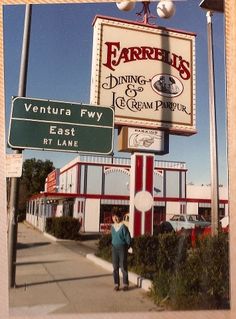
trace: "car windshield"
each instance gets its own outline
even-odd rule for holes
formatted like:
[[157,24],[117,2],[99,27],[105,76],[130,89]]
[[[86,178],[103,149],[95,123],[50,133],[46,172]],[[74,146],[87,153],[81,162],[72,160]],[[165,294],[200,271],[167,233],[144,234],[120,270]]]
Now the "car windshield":
[[184,221],[193,222],[197,222],[199,221],[204,222],[206,221],[203,216],[194,214],[190,214],[188,215],[176,215],[172,216],[170,220],[173,221],[181,221],[186,222]]
[[204,217],[200,215],[187,215],[187,220],[190,221],[205,221]]
[[180,215],[175,215],[171,217],[173,218],[169,219],[173,221],[178,221],[180,217],[178,216]]

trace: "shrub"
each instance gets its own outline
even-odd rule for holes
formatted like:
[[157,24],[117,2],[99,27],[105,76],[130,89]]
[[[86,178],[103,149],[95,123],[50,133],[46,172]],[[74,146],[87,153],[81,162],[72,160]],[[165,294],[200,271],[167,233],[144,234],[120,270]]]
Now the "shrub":
[[[151,296],[157,304],[171,310],[223,309],[229,309],[229,263],[228,240],[228,234],[222,233],[215,237],[197,238],[193,249],[191,246],[190,232],[183,232],[179,234],[173,232],[171,233],[164,233],[157,236],[149,236],[147,235],[133,238],[132,242],[133,254],[129,256],[129,269],[146,278],[151,278],[152,282],[152,287]],[[97,255],[107,260],[111,261],[111,234],[102,236],[99,242]]]
[[80,235],[79,236],[79,232],[81,225],[79,221],[80,220],[70,217],[51,217],[46,219],[46,232],[47,232],[58,238],[63,239],[70,239],[74,240],[79,239]]
[[53,217],[48,217],[47,219],[46,217],[46,221],[45,230],[46,232],[51,234],[54,235],[53,222]]
[[224,233],[219,233],[219,235],[214,237],[208,236],[202,240],[197,242],[197,248],[194,253],[197,255],[200,262],[199,268],[201,271],[201,289],[203,296],[204,301],[203,305],[208,308],[210,304],[210,308],[221,309],[228,308],[229,306],[228,302],[229,296],[229,255],[228,238],[228,234]]
[[172,272],[178,269],[186,259],[188,247],[189,247],[188,238],[183,235],[179,235],[173,232],[169,233],[164,233],[158,236],[159,240],[159,247],[158,254],[157,267],[159,271],[167,270],[171,272]]
[[[163,238],[165,246],[169,250],[164,253],[165,247],[161,253],[160,266],[159,270],[153,282],[152,295],[155,301],[160,305],[164,303],[166,307],[175,310],[218,309],[225,309],[229,308],[229,269],[228,240],[226,234],[219,234],[219,236],[212,237],[208,236],[207,238],[197,241],[195,249],[190,249],[186,250],[186,254],[182,253],[180,258],[176,258],[174,251],[175,241],[168,239],[167,241]],[[168,247],[172,241],[173,248]],[[176,264],[172,261],[176,260]]]
[[24,222],[22,221],[26,220],[26,210],[25,209],[21,209],[21,211],[19,208],[17,215],[17,221],[20,222]]
[[169,298],[168,302],[171,309],[176,310],[188,310],[203,309],[202,298],[201,275],[201,271],[199,270],[199,266],[200,262],[199,257],[194,251],[190,251],[188,258],[184,264],[183,264],[181,269],[177,272],[172,273],[170,277],[169,293]]
[[186,260],[187,256],[187,252],[190,245],[189,242],[189,238],[184,235],[186,234],[177,234],[172,232],[170,233],[164,233],[159,235],[158,238],[159,243],[157,255],[156,273],[153,279],[152,295],[156,303],[163,306],[164,301],[167,306],[171,294],[173,275],[178,272],[184,264]]
[[102,258],[108,261],[111,261],[112,252],[111,247],[111,234],[103,234],[100,238],[98,244],[98,250],[96,254],[97,256]]
[[133,271],[147,278],[152,278],[153,274],[155,273],[157,268],[158,242],[158,237],[156,236],[144,235],[146,236],[135,237],[132,242],[133,254],[130,256],[129,263]]

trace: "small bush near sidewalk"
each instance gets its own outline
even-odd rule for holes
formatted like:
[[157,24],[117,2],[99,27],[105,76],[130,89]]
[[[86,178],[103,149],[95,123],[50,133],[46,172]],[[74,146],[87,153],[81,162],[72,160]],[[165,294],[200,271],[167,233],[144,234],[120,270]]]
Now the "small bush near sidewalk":
[[[189,310],[212,309],[229,309],[229,263],[228,234],[222,233],[214,237],[208,236],[204,238],[197,237],[193,249],[191,245],[190,233],[185,232],[178,234],[173,232],[171,233],[165,233],[153,236],[142,236],[134,238],[132,242],[133,254],[129,255],[129,269],[144,277],[152,280],[152,284],[151,296],[156,304],[170,310]],[[111,260],[111,235],[107,234],[102,236],[99,242],[97,255],[109,261]]]
[[129,257],[129,264],[133,271],[138,274],[148,279],[152,279],[152,274],[156,272],[157,266],[157,253],[159,249],[159,244],[158,237],[156,236],[145,235],[143,236],[137,237],[133,239],[132,244],[133,253]]
[[78,219],[77,219],[70,217],[51,217],[46,219],[46,232],[60,239],[68,239],[75,240],[80,238],[79,230],[80,230],[81,225]]
[[[153,282],[152,296],[156,303],[172,310],[226,309],[229,309],[229,265],[228,242],[228,234],[221,233],[214,237],[208,236],[203,239],[198,239],[194,248],[186,250],[186,256],[182,255],[181,260],[176,260],[176,263],[161,263],[159,267]],[[166,261],[169,260],[166,253]]]
[[106,260],[107,261],[111,261],[112,256],[111,243],[112,241],[111,234],[103,234],[100,238],[98,244],[98,249],[96,253],[97,256]]

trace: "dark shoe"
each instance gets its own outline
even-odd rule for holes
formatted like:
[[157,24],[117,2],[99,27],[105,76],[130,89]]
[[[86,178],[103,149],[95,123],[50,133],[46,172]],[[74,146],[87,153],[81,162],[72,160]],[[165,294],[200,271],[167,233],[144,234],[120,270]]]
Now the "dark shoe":
[[114,288],[115,291],[119,291],[119,286],[116,285]]
[[123,288],[123,291],[127,291],[128,290],[128,286],[126,284]]

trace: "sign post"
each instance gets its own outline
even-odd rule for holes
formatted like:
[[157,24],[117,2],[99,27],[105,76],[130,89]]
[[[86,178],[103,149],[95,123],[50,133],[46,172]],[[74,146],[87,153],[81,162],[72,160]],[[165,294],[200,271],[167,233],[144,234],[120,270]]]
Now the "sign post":
[[154,160],[154,154],[145,154],[137,152],[131,155],[131,163],[130,186],[130,223],[129,227],[132,238],[146,234],[151,235],[153,234],[153,182]]
[[[11,180],[10,192],[9,207],[9,229],[8,236],[9,240],[8,244],[9,250],[9,287],[15,287],[16,263],[16,249],[18,228],[17,215],[18,206],[19,186],[19,179],[16,177],[12,177]],[[24,27],[22,47],[21,58],[20,71],[18,91],[18,96],[25,96],[26,94],[27,75],[28,65],[29,48],[30,40],[31,26],[32,4],[26,4],[25,9]],[[22,150],[15,150],[15,154],[20,154]]]

